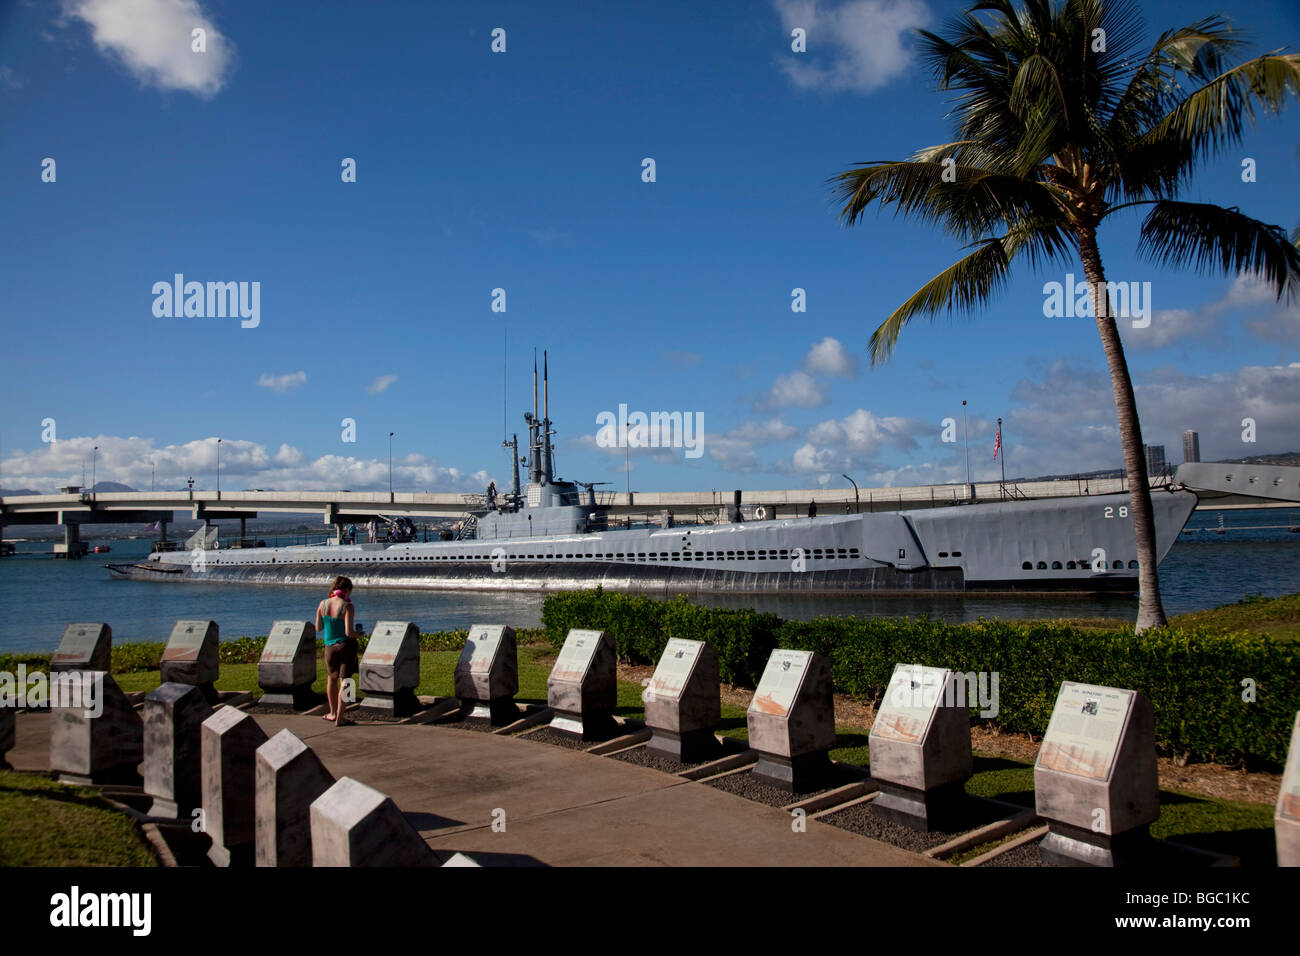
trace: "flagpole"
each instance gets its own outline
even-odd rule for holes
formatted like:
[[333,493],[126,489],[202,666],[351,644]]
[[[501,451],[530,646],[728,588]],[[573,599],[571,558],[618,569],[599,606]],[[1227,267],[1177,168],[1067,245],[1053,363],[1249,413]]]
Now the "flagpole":
[[1002,485],[1002,494],[1004,499],[1006,494],[1005,489],[1005,451],[1002,440],[1002,419],[998,418],[997,422],[998,426],[998,440],[997,442],[1000,454],[1001,473]]
[[972,498],[975,496],[971,493],[970,480],[969,453],[967,418],[966,409],[967,403],[965,399],[962,402],[965,457],[966,473],[967,495]]

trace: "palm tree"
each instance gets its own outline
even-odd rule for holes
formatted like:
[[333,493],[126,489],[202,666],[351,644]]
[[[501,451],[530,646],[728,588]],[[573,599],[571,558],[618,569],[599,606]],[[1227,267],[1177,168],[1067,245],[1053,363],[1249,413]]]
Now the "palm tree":
[[1151,206],[1140,228],[1139,254],[1161,264],[1257,273],[1282,297],[1300,292],[1300,252],[1283,229],[1245,216],[1236,209],[1175,200],[1199,161],[1239,142],[1257,104],[1276,113],[1290,93],[1300,95],[1300,54],[1274,53],[1229,66],[1242,43],[1225,18],[1216,15],[1161,35],[1144,56],[1138,46],[1143,29],[1135,4],[1124,0],[986,0],[948,22],[944,36],[919,30],[923,56],[933,68],[940,91],[956,91],[954,141],[919,150],[909,160],[862,162],[829,180],[846,226],[857,224],[872,203],[940,226],[971,251],[921,287],[875,330],[868,347],[874,365],[888,358],[904,325],[917,317],[982,305],[1004,284],[1017,257],[1032,265],[1082,262],[1113,386],[1130,492],[1139,571],[1138,633],[1166,622],[1158,590],[1155,528],[1134,393],[1110,301],[1097,238],[1098,226],[1114,213],[1135,206]]

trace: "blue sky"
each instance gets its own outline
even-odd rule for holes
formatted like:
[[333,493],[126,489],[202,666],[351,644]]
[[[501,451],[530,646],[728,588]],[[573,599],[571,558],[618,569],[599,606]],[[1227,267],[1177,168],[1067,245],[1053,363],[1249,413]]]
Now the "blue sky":
[[[215,485],[216,437],[222,438],[222,488],[386,488],[390,430],[397,490],[467,490],[508,475],[502,440],[503,346],[507,341],[509,430],[523,432],[533,346],[550,350],[559,473],[624,487],[623,450],[598,447],[596,415],[619,409],[703,414],[703,455],[676,449],[633,449],[631,486],[642,490],[840,486],[846,470],[864,487],[963,479],[962,446],[941,442],[942,421],[968,401],[974,477],[993,477],[992,420],[1004,417],[1009,473],[1038,474],[1115,467],[1121,462],[1109,381],[1092,319],[1043,317],[1043,284],[1065,274],[1024,268],[986,311],[907,328],[890,363],[870,369],[864,348],[872,330],[917,287],[960,255],[938,231],[873,214],[852,230],[840,226],[825,180],[857,161],[896,158],[949,138],[945,102],[914,58],[911,26],[937,27],[963,5],[939,0],[673,3],[269,3],[178,0],[76,0],[0,5],[0,267],[6,374],[0,382],[1,486],[47,488],[75,479],[97,443],[97,476],[137,486]],[[1125,332],[1146,435],[1178,461],[1181,430],[1198,428],[1205,458],[1300,450],[1300,308],[1277,306],[1246,280],[1156,269],[1134,256],[1138,220],[1119,215],[1101,236],[1109,278],[1152,282],[1152,327]],[[1249,132],[1243,146],[1205,164],[1185,198],[1228,205],[1291,230],[1300,218],[1300,114],[1295,103]],[[1290,1],[1142,4],[1149,28],[1166,29],[1222,9],[1264,49],[1295,49],[1300,18]],[[153,286],[179,272],[188,280],[260,283],[260,320],[155,316]],[[807,24],[808,53],[791,53],[790,28]],[[189,48],[193,24],[207,30],[206,54]],[[1242,443],[1241,418],[1255,418],[1257,443]],[[1256,160],[1257,182],[1242,183],[1242,158]],[[791,312],[794,288],[806,290],[806,313]],[[343,159],[356,160],[356,182],[341,181]],[[505,53],[490,50],[496,27],[505,29]],[[55,159],[55,182],[41,181],[44,158]],[[505,289],[506,312],[491,311],[496,288]],[[655,182],[642,181],[644,158],[655,159]]]

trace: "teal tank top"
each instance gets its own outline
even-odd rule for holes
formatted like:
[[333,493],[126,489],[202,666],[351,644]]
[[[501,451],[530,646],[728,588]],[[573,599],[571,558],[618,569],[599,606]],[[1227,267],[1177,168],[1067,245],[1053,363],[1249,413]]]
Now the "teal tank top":
[[345,641],[347,638],[345,621],[342,613],[337,617],[332,617],[322,613],[324,644],[328,646]]

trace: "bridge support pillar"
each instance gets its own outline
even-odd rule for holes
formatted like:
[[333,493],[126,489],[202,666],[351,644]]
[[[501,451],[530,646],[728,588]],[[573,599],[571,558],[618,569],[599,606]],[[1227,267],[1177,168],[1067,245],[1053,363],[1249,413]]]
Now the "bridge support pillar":
[[64,531],[64,542],[60,544],[56,543],[53,549],[54,556],[72,559],[81,557],[88,553],[88,545],[80,540],[79,529],[79,524],[75,522],[68,522],[63,525]]

